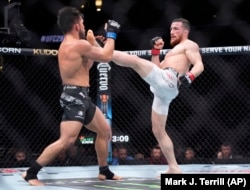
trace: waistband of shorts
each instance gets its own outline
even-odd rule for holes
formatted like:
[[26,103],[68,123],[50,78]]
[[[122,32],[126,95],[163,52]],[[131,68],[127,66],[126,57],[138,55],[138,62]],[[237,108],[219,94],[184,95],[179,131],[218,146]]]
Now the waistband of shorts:
[[77,89],[84,90],[88,91],[89,90],[89,86],[79,86],[75,85],[63,84],[63,88],[64,90],[67,89]]
[[174,69],[170,67],[167,67],[162,70],[169,70],[172,71],[178,78],[179,73]]

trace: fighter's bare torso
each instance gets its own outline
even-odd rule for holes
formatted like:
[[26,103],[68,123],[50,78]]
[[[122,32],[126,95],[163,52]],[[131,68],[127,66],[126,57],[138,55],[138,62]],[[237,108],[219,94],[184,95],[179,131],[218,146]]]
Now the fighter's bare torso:
[[187,51],[192,51],[192,49],[196,49],[199,47],[192,41],[187,39],[187,40],[184,41],[178,44],[165,55],[164,59],[161,63],[161,68],[163,69],[167,67],[170,67],[174,69],[180,74],[182,75],[186,73],[189,69],[191,65],[191,63],[187,55]]
[[64,39],[64,40],[61,44],[58,53],[58,57],[60,74],[62,79],[63,84],[68,84],[80,86],[89,86],[89,71],[92,65],[92,61],[91,61],[87,58],[83,56],[82,55],[78,47],[78,42],[79,44],[81,40],[71,39]]

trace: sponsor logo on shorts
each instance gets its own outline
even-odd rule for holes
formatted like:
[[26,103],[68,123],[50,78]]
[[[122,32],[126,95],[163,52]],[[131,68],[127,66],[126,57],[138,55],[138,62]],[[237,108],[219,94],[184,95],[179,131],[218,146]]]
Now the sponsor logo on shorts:
[[81,116],[83,116],[83,111],[78,111],[78,115]]

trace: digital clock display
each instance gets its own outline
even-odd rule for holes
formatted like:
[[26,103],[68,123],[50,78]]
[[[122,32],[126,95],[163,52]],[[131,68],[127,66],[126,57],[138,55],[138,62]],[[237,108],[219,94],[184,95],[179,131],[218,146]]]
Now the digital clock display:
[[[126,143],[130,141],[130,139],[128,135],[113,135],[112,138],[112,142],[115,143],[122,142]],[[79,141],[80,139],[81,144],[94,144],[94,137],[92,137],[80,136]]]
[[112,138],[112,142],[115,142],[113,143],[118,142],[126,142],[124,143],[129,142],[129,140],[130,140],[128,135],[113,135]]

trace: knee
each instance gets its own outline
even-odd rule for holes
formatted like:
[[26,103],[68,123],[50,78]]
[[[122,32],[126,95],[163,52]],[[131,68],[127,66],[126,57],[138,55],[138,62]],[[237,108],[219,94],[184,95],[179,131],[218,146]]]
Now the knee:
[[99,137],[109,138],[109,137],[111,133],[111,129],[108,125],[108,127],[105,127],[100,130],[99,130],[96,132]]
[[66,150],[70,147],[74,145],[75,141],[75,139],[66,139],[68,140],[64,139],[60,139],[58,140],[60,145],[61,145],[61,149],[64,150]]
[[112,133],[111,128],[109,126],[104,132],[105,134],[104,135],[109,138]]

